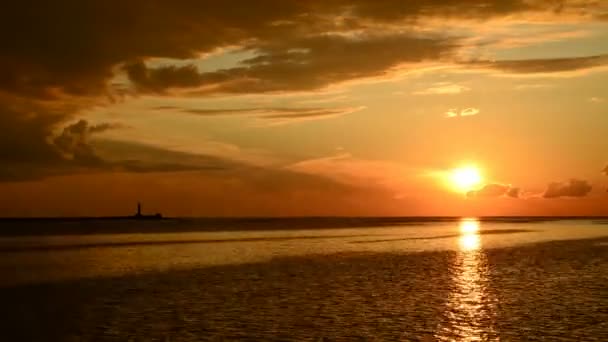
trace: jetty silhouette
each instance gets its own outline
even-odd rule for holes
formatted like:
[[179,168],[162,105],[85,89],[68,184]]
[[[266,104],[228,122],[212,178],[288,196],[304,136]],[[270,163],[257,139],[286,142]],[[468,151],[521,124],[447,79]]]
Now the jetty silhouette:
[[152,214],[153,215],[148,215],[142,214],[142,207],[140,202],[138,202],[137,205],[137,211],[131,218],[139,220],[156,220],[161,219],[163,218],[162,214],[158,213]]

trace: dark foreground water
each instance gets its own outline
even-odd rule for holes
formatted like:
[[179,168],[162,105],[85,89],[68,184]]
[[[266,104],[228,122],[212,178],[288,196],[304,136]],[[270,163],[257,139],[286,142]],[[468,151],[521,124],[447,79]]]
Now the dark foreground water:
[[468,220],[375,227],[254,231],[202,232],[28,236],[0,237],[0,341],[135,341],[272,340],[314,341],[324,340],[427,341],[529,340],[564,341],[608,341],[608,225],[602,222],[580,221],[500,223]]

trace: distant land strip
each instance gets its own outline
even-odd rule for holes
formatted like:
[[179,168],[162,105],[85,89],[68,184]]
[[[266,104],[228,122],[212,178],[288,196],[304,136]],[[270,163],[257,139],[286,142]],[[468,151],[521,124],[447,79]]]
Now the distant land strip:
[[[217,217],[187,218],[137,219],[130,216],[116,216],[114,217],[62,217],[0,218],[0,236],[43,235],[121,234],[148,233],[207,232],[234,231],[266,231],[289,230],[322,229],[335,229],[412,226],[441,223],[450,224],[466,218],[459,217],[433,216],[399,217]],[[538,223],[571,220],[591,221],[592,224],[608,224],[608,216],[488,216],[475,218],[481,222],[513,224],[530,223]]]

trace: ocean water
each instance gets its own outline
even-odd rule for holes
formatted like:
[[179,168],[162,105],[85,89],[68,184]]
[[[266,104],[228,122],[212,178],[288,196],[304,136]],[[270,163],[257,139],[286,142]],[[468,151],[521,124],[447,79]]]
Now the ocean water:
[[98,220],[44,221],[0,221],[0,339],[8,341],[202,341],[247,340],[340,341],[360,340],[381,341],[514,341],[530,340],[567,341],[608,341],[608,222],[599,220],[463,219],[317,219],[299,219],[123,221]]

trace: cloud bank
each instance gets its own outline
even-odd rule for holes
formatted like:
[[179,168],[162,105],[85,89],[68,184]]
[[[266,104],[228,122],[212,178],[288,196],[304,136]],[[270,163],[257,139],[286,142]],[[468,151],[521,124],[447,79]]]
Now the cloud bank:
[[560,183],[561,182],[553,182],[549,184],[543,195],[544,198],[574,197],[584,197],[592,190],[592,186],[585,180],[571,179],[569,181]]
[[571,75],[572,72],[584,72],[599,68],[604,68],[608,67],[608,55],[597,55],[593,56],[558,58],[533,59],[525,60],[479,61],[467,63],[470,67],[496,70],[509,75],[555,75],[559,76],[560,74]]
[[[607,4],[593,0],[536,1],[514,0],[470,0],[465,7],[458,1],[423,0],[419,1],[321,0],[302,1],[262,0],[253,3],[243,0],[225,1],[97,0],[83,1],[59,0],[50,2],[10,2],[4,6],[0,19],[0,122],[4,134],[0,135],[0,176],[24,178],[49,174],[61,164],[65,171],[100,164],[99,156],[88,142],[96,128],[81,124],[71,127],[69,123],[86,109],[107,103],[124,95],[152,94],[160,96],[174,92],[186,92],[190,96],[226,94],[280,93],[317,90],[346,82],[385,78],[397,73],[418,70],[427,65],[447,64],[466,69],[491,69],[507,74],[531,74],[589,70],[605,66],[608,62],[606,55],[550,59],[505,61],[463,60],[459,53],[468,47],[464,34],[449,32],[432,25],[445,21],[478,25],[493,20],[518,20],[530,18],[542,22],[560,23],[564,19],[590,22],[606,20]],[[205,70],[190,61],[233,48],[250,56],[229,67]],[[259,117],[278,122],[336,116],[352,110],[341,108],[302,112],[268,111]],[[480,110],[471,107],[449,115],[456,116],[476,115]],[[429,90],[436,93],[452,93],[458,91],[453,88]],[[163,66],[152,62],[156,59],[168,60]]]

